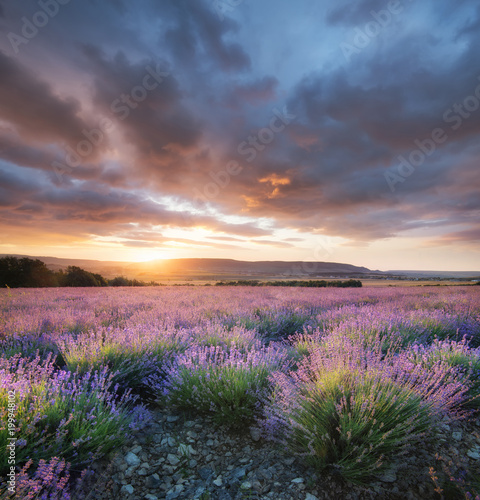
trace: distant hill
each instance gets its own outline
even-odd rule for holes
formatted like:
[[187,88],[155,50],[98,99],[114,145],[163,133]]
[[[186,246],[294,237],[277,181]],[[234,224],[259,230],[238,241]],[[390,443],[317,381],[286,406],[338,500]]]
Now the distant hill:
[[268,273],[289,275],[293,273],[315,274],[318,273],[326,274],[331,273],[371,273],[371,271],[365,267],[361,267],[345,264],[326,262],[309,262],[261,261],[252,262],[229,259],[211,259],[193,258],[191,259],[176,259],[160,261],[153,261],[149,264],[163,266],[171,272],[189,271],[194,272],[217,272],[240,273],[259,273],[263,274]]
[[122,275],[132,279],[140,279],[146,281],[161,281],[178,279],[206,280],[250,278],[255,279],[264,278],[273,279],[277,278],[316,277],[356,277],[381,276],[385,274],[379,271],[372,271],[367,268],[342,263],[324,262],[312,262],[260,261],[252,262],[229,259],[205,259],[201,258],[158,260],[140,263],[130,262],[121,262],[34,256],[14,255],[18,257],[28,257],[42,260],[51,270],[65,269],[69,266],[77,266],[94,273],[98,273],[108,279]]

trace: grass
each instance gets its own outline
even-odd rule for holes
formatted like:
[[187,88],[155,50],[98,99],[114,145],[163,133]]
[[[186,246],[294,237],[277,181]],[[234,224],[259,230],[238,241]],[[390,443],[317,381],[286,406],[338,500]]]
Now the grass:
[[177,352],[187,347],[174,336],[165,338],[161,336],[152,339],[148,337],[140,340],[123,335],[106,336],[101,332],[73,337],[67,337],[59,340],[59,350],[65,362],[65,368],[73,372],[82,374],[95,370],[101,370],[106,367],[112,375],[112,387],[118,385],[118,391],[122,393],[130,390],[135,394],[140,394],[144,399],[150,400],[154,397],[149,385],[149,379],[160,372],[162,364]]
[[294,401],[288,387],[280,382],[279,390],[285,392],[272,396],[272,409],[276,418],[287,426],[285,442],[291,452],[304,457],[307,463],[320,470],[331,468],[353,483],[366,483],[388,466],[388,459],[404,450],[413,443],[423,438],[432,425],[431,413],[420,397],[409,390],[377,375],[340,369],[333,372],[324,373],[310,384],[302,384],[297,390]]
[[246,354],[234,347],[226,350],[218,346],[208,346],[206,347],[195,347],[178,356],[167,370],[167,379],[160,388],[166,403],[183,410],[195,410],[204,414],[211,414],[215,422],[232,427],[244,426],[253,421],[257,413],[260,402],[265,396],[269,383],[269,376],[273,370],[285,363],[286,351],[267,348],[257,350],[253,349]]
[[[15,356],[3,362],[4,381],[8,377],[9,386],[15,389],[15,419],[17,440],[16,445],[16,463],[25,464],[31,459],[36,467],[43,460],[49,460],[53,457],[58,457],[67,461],[74,466],[83,466],[106,454],[123,443],[131,425],[135,423],[136,416],[132,409],[134,401],[128,392],[118,399],[111,389],[111,379],[106,370],[102,372],[90,372],[81,376],[64,371],[54,371],[53,360],[30,359]],[[2,422],[6,422],[6,411],[8,400],[8,391],[4,384],[0,389],[0,403]],[[0,427],[0,446],[5,448],[9,437],[7,425]],[[0,456],[0,474],[6,474],[8,466],[6,453]]]

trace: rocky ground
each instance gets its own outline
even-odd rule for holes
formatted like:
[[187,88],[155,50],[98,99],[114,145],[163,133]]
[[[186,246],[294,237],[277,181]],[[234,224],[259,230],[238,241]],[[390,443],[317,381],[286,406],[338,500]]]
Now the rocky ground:
[[272,443],[264,441],[255,429],[243,434],[237,434],[215,427],[209,419],[168,414],[155,409],[153,422],[140,432],[110,460],[94,465],[96,481],[84,499],[167,500],[182,499],[195,500],[231,500],[246,499],[309,500],[334,499],[338,500],[393,499],[466,498],[454,496],[454,487],[444,490],[441,495],[435,492],[435,483],[430,476],[442,477],[445,466],[459,479],[463,468],[480,478],[480,419],[460,424],[444,424],[434,443],[428,443],[405,456],[396,458],[391,469],[367,489],[343,483],[339,478],[304,467],[299,459],[285,454]]

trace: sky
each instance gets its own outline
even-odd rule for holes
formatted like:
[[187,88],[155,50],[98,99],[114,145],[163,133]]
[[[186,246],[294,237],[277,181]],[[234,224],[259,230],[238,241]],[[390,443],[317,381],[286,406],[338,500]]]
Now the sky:
[[383,270],[480,270],[480,59],[480,7],[477,0],[295,0],[36,0],[0,0],[0,253],[126,261],[190,257],[230,258],[244,260],[333,261]]

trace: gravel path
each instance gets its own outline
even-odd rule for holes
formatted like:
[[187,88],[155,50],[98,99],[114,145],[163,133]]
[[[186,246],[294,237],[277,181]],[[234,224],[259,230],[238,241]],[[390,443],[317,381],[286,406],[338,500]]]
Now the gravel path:
[[[250,499],[296,500],[415,499],[443,498],[434,492],[435,486],[430,477],[430,466],[441,468],[435,458],[435,451],[457,476],[462,467],[480,476],[480,420],[454,425],[444,424],[436,440],[395,461],[392,468],[367,489],[345,484],[337,477],[327,474],[320,474],[301,464],[300,460],[282,452],[277,446],[263,440],[255,430],[240,435],[215,427],[208,418],[195,418],[190,420],[185,416],[168,414],[155,409],[153,422],[141,431],[108,462],[95,464],[96,480],[85,499],[166,500],[227,500]],[[449,498],[448,491],[443,496]]]

